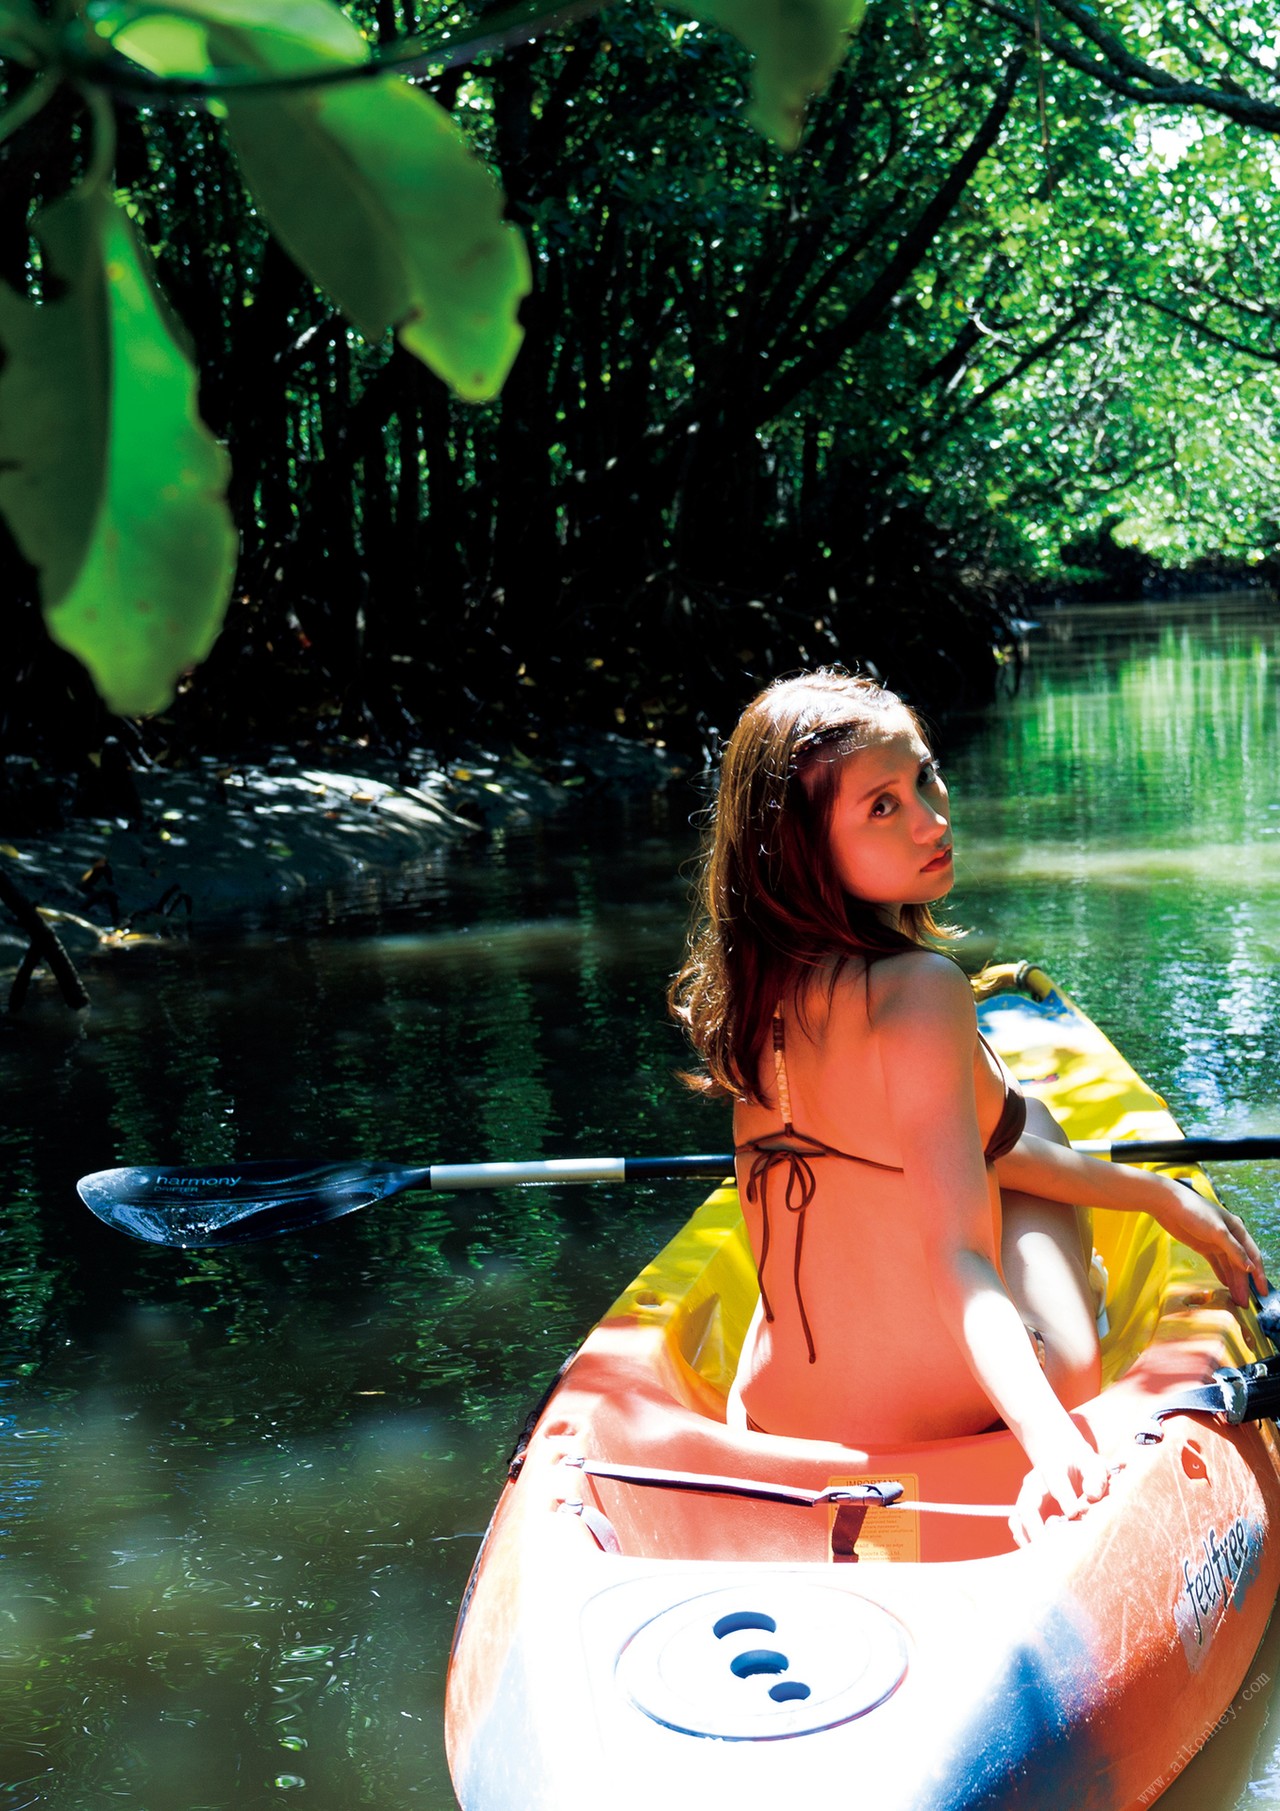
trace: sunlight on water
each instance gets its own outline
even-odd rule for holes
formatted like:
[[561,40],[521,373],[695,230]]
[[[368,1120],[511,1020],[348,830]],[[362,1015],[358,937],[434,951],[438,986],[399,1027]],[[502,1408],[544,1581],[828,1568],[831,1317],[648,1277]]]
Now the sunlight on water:
[[[0,1805],[7,1811],[258,1811],[258,1807],[447,1811],[440,1705],[452,1619],[524,1411],[591,1323],[695,1204],[700,1187],[560,1189],[387,1201],[278,1243],[191,1253],[136,1244],[90,1217],[74,1195],[78,1175],[120,1163],[226,1164],[254,1159],[415,1163],[724,1149],[728,1115],[688,1097],[671,1078],[683,1051],[661,1012],[665,979],[680,958],[697,793],[670,802],[635,800],[589,822],[539,827],[455,851],[399,909],[347,900],[334,928],[93,956],[85,965],[95,1007],[78,1025],[39,982],[23,1022],[5,1029],[0,1357]],[[948,726],[941,740],[955,799],[959,879],[952,909],[980,955],[1041,960],[1162,1092],[1188,1129],[1279,1131],[1280,794],[1274,621],[1251,599],[1052,614],[1018,692],[977,723]],[[1276,1634],[1215,1738],[1166,1795],[1170,1811],[1233,1811],[1280,1802]],[[1254,1164],[1218,1178],[1280,1266],[1275,1170]]]
[[[1237,895],[1243,886],[1259,893],[1280,890],[1280,845],[1200,844],[1185,848],[1087,847],[1046,841],[1012,851],[1005,844],[966,839],[964,860],[958,864],[958,885],[988,886],[1006,884],[1019,886],[1036,882],[1095,883],[1102,886],[1147,889],[1166,883],[1177,885],[1188,882]],[[1280,835],[1280,825],[1271,834]]]

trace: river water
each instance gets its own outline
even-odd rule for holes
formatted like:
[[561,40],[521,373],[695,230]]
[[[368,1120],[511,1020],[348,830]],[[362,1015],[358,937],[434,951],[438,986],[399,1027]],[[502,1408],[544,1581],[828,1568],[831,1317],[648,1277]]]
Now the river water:
[[[41,991],[0,1039],[5,1071],[0,1146],[0,1808],[140,1811],[403,1811],[452,1807],[441,1734],[444,1665],[455,1608],[524,1409],[620,1288],[695,1205],[699,1187],[559,1189],[397,1200],[292,1239],[205,1255],[144,1247],[94,1222],[73,1193],[78,1174],[114,1163],[351,1156],[432,1161],[726,1149],[729,1121],[672,1080],[683,1053],[661,1005],[682,942],[698,790],[474,839],[326,923],[283,923],[247,938],[201,938],[94,959],[84,1024]],[[1166,1095],[1183,1125],[1214,1132],[1279,1131],[1280,1026],[1273,987],[1280,945],[1279,617],[1255,597],[1054,612],[1033,639],[1031,664],[994,710],[940,737],[954,796],[958,866],[952,910],[978,954],[1041,961]],[[1221,1731],[1165,1798],[1171,1811],[1280,1805],[1280,1644],[1272,1637]],[[1232,1166],[1217,1178],[1280,1269],[1275,1170]]]

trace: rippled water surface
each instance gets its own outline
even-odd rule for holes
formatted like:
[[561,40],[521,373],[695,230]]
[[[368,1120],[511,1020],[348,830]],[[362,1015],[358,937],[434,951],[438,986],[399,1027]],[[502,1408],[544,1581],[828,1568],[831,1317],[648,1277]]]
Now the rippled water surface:
[[[90,1219],[73,1194],[77,1175],[113,1163],[354,1156],[428,1161],[725,1149],[728,1117],[685,1096],[671,1077],[682,1050],[662,1018],[662,990],[681,949],[695,791],[474,841],[406,879],[402,897],[305,933],[179,944],[96,958],[85,967],[95,1004],[81,1026],[38,989],[18,1027],[0,1033],[5,1088],[0,1113],[0,1807],[142,1811],[451,1807],[440,1729],[444,1665],[455,1608],[523,1410],[611,1299],[696,1202],[699,1187],[559,1189],[396,1200],[288,1240],[202,1256],[133,1244]],[[1184,1126],[1279,1132],[1280,1020],[1273,1001],[1280,936],[1280,801],[1276,619],[1253,599],[1091,610],[1049,617],[1017,694],[942,738],[954,794],[959,862],[954,908],[980,953],[1042,961],[1165,1094]],[[1165,1800],[1172,1809],[1280,1804],[1274,1640],[1223,1729]],[[1276,1172],[1257,1165],[1218,1176],[1280,1267]]]

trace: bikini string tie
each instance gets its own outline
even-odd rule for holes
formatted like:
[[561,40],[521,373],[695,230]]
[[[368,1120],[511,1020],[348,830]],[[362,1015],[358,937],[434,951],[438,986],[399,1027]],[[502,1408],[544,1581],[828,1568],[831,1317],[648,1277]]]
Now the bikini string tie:
[[[781,1165],[785,1165],[786,1173],[783,1201],[786,1210],[797,1218],[793,1271],[793,1286],[810,1365],[816,1362],[816,1349],[802,1294],[800,1282],[806,1209],[816,1193],[817,1182],[811,1159],[828,1154],[827,1148],[796,1133],[788,1122],[781,1132],[753,1141],[746,1147],[755,1153],[748,1173],[746,1193],[748,1202],[759,1202],[762,1218],[761,1248],[758,1266],[761,1300],[765,1318],[771,1324],[775,1318],[764,1281],[771,1236],[768,1194],[769,1177]],[[783,1138],[798,1142],[782,1143]]]

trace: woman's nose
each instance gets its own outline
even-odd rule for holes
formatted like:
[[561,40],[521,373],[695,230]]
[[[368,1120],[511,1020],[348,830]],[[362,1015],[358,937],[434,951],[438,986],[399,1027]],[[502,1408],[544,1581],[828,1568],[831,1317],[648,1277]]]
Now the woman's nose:
[[949,824],[950,818],[947,812],[947,799],[938,799],[938,794],[930,799],[923,793],[916,793],[916,828],[934,833],[940,824]]

